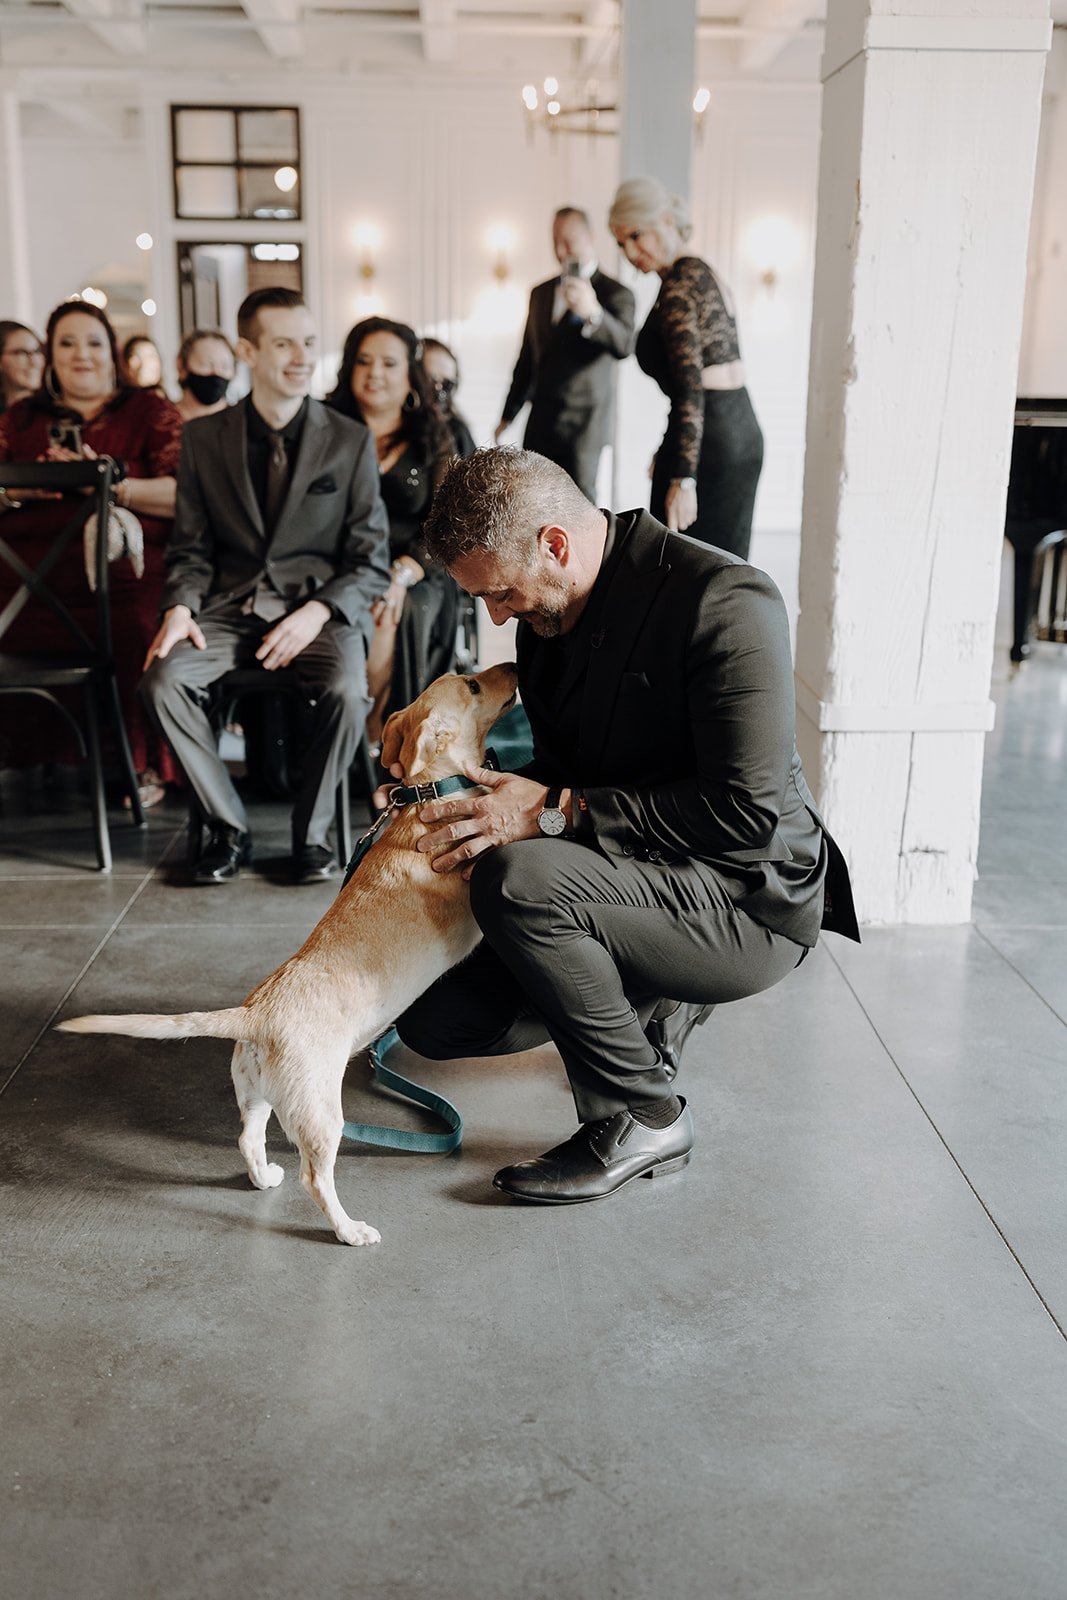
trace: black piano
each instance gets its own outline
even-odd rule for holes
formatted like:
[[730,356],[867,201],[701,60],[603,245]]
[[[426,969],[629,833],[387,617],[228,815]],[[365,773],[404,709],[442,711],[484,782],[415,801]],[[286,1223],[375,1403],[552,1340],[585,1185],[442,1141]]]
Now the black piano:
[[1007,500],[1005,535],[1014,549],[1014,587],[1012,661],[1019,664],[1027,658],[1035,625],[1037,638],[1067,642],[1067,619],[1064,614],[1065,543],[1067,539],[1067,398],[1017,399]]

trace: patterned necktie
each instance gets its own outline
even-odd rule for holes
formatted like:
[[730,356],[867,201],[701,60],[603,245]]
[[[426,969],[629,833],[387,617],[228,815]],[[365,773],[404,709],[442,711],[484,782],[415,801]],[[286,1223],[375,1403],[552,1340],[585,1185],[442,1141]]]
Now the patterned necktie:
[[289,481],[288,460],[283,433],[271,430],[269,435],[271,446],[267,467],[264,519],[268,535],[274,532],[287,494]]

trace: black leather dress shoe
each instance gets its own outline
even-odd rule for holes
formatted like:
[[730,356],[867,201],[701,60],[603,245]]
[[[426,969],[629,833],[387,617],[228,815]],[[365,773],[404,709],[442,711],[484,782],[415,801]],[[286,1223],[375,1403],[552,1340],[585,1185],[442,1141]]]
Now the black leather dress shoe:
[[327,882],[338,877],[340,869],[333,853],[327,846],[305,844],[294,848],[293,859],[295,881],[299,884],[310,884]]
[[660,1002],[644,1031],[645,1035],[661,1055],[668,1080],[673,1081],[677,1074],[685,1044],[693,1028],[704,1023],[715,1009],[714,1005],[709,1005],[665,1000]]
[[690,1111],[682,1099],[682,1111],[673,1124],[663,1129],[650,1129],[635,1121],[627,1110],[581,1127],[572,1138],[538,1158],[502,1169],[493,1177],[495,1187],[519,1199],[544,1204],[580,1203],[606,1197],[636,1177],[654,1177],[679,1170],[687,1164],[693,1144],[693,1127]]
[[223,884],[232,881],[238,874],[241,868],[252,860],[251,837],[248,833],[223,824],[211,824],[208,840],[194,867],[193,883],[206,885]]

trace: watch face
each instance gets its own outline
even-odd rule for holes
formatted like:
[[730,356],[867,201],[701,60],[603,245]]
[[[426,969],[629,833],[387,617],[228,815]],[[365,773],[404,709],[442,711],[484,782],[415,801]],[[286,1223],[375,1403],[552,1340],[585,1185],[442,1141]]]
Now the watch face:
[[546,808],[538,814],[538,827],[543,834],[550,836],[558,836],[565,832],[566,824],[566,818],[564,812],[557,808]]

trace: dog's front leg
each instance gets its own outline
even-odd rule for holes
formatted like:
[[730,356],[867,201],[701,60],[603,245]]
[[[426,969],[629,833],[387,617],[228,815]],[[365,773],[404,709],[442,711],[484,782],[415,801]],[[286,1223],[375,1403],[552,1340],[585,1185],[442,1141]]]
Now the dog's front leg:
[[265,1147],[265,1132],[272,1110],[271,1104],[262,1094],[256,1046],[240,1040],[235,1047],[231,1063],[231,1074],[242,1119],[242,1131],[239,1141],[239,1148],[245,1161],[252,1184],[259,1189],[277,1187],[284,1179],[284,1170],[279,1164],[268,1162]]

